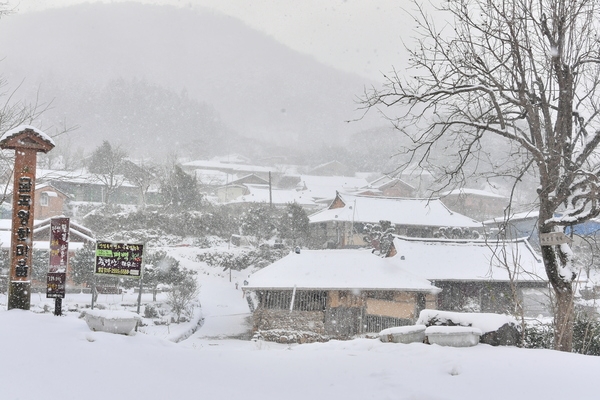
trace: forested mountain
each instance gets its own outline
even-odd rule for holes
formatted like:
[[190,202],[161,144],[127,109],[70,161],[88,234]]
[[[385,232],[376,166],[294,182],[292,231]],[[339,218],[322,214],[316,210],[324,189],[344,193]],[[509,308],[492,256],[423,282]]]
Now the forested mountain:
[[200,12],[180,8],[129,3],[112,4],[87,4],[7,17],[0,20],[0,57],[0,72],[13,87],[24,81],[17,95],[30,99],[38,95],[43,102],[54,98],[53,109],[44,114],[43,127],[61,124],[79,125],[75,141],[89,148],[104,139],[119,142],[126,147],[165,152],[184,150],[188,153],[197,152],[197,156],[234,144],[249,149],[248,142],[241,141],[235,134],[261,142],[257,147],[276,145],[289,148],[304,148],[340,142],[354,133],[381,123],[377,118],[351,123],[345,122],[361,116],[356,111],[356,99],[370,83],[363,78],[324,66],[311,57],[294,51],[237,20],[210,12]]

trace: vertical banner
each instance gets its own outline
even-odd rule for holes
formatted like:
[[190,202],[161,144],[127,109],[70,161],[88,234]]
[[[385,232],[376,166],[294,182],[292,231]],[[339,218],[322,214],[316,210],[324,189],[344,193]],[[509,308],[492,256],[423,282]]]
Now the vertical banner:
[[69,218],[52,218],[50,228],[50,248],[49,267],[47,275],[47,289],[46,298],[64,298],[66,291],[66,276],[68,261],[69,224]]

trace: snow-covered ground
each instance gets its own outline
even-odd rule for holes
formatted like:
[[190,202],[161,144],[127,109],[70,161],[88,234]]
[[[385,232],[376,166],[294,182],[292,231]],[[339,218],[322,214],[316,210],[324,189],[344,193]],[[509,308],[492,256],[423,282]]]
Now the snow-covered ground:
[[[467,348],[452,348],[433,345],[383,343],[376,339],[362,339],[298,345],[286,345],[268,342],[234,339],[247,333],[248,307],[240,289],[247,272],[233,272],[230,282],[228,273],[194,261],[198,249],[181,247],[169,251],[180,260],[183,267],[198,269],[204,325],[187,340],[176,343],[159,333],[125,336],[90,331],[84,321],[74,312],[62,317],[19,310],[6,311],[6,296],[0,295],[0,400],[57,399],[115,400],[126,399],[404,399],[418,400],[459,399],[596,399],[598,395],[597,375],[600,370],[600,357],[567,354],[548,350],[533,350],[483,345]],[[100,295],[99,302],[115,310],[131,300],[125,296]],[[66,304],[89,301],[78,294],[65,299]],[[39,303],[50,302],[34,294],[35,309],[40,310]],[[170,324],[170,334],[181,327]]]

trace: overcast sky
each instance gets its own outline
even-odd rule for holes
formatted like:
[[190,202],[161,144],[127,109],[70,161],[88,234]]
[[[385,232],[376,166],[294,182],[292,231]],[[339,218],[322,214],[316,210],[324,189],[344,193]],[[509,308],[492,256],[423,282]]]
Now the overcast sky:
[[[152,4],[168,4],[192,9],[198,7],[210,8],[242,20],[250,26],[266,33],[281,42],[298,51],[312,55],[320,61],[336,68],[357,73],[369,78],[381,80],[381,72],[389,72],[393,66],[402,67],[404,62],[403,40],[410,41],[411,31],[410,19],[406,18],[403,7],[411,9],[410,0],[104,0],[103,2],[135,1]],[[89,2],[84,0],[8,0],[9,4],[16,8],[17,12],[25,12]]]

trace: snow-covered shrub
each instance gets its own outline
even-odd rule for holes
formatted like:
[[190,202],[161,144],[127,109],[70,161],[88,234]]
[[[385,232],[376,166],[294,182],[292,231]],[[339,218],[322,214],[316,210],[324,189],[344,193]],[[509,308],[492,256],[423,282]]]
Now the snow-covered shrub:
[[[573,340],[573,352],[575,353],[600,356],[600,321],[583,313],[577,313],[574,321]],[[525,331],[525,348],[536,348],[553,349],[554,327],[551,322],[539,322],[535,321],[527,324]]]
[[149,304],[145,306],[144,311],[144,317],[147,318],[155,318],[159,317],[159,314],[156,308],[151,304]]
[[193,271],[182,268],[180,274],[171,284],[171,288],[167,295],[167,299],[166,303],[171,307],[171,311],[175,314],[174,322],[178,323],[187,320],[191,317],[194,307],[194,303],[198,296],[200,288],[196,278],[196,271]]
[[578,314],[574,324],[573,352],[581,354],[600,356],[600,321],[599,321],[584,314]]
[[524,331],[524,348],[552,349],[553,345],[554,329],[551,323],[534,322],[526,324]]
[[479,232],[472,230],[468,228],[450,227],[442,227],[433,234],[434,238],[451,239],[475,239],[475,240],[480,238]]
[[261,246],[257,249],[247,249],[234,253],[222,251],[207,252],[199,254],[196,261],[205,262],[210,266],[222,268],[226,270],[230,269],[235,270],[242,270],[252,266],[262,268],[282,258],[289,253],[289,249],[284,247],[282,248],[276,248],[269,246]]

